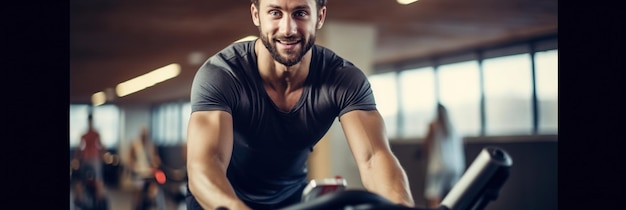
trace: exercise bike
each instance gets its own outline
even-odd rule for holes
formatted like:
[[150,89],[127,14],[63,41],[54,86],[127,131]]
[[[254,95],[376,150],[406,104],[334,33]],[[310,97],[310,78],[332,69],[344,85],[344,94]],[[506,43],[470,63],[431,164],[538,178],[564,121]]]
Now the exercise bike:
[[[508,178],[512,160],[505,150],[494,147],[484,147],[457,183],[444,198],[438,208],[412,208],[396,204],[376,194],[362,190],[346,190],[340,186],[346,186],[340,182],[313,183],[313,186],[303,192],[303,202],[289,206],[280,210],[350,210],[461,210],[484,210],[489,203],[497,199],[501,188]],[[323,188],[327,189],[325,193],[319,193],[324,192]]]
[[102,187],[97,184],[95,169],[91,165],[85,164],[80,164],[77,168],[73,169],[70,175],[71,179],[75,185],[81,189],[81,192],[75,192],[81,194],[81,197],[74,200],[74,204],[76,209],[85,210],[108,210],[108,200],[105,196],[101,198],[98,198],[97,193],[98,187]]
[[135,210],[165,210],[166,206],[165,196],[163,187],[167,179],[165,174],[161,168],[157,168],[152,170],[152,176],[143,178],[143,185],[140,190],[140,197],[135,206]]
[[166,182],[162,185],[166,198],[170,199],[176,205],[178,209],[183,209],[185,204],[186,191],[187,181],[187,175],[185,167],[171,167],[162,163],[160,167],[164,173],[166,178]]

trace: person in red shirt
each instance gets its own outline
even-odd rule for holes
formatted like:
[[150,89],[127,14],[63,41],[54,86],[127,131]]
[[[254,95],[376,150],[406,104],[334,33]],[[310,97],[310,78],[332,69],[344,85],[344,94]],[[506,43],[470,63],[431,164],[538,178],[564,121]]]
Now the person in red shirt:
[[[79,167],[83,168],[86,166],[90,166],[94,169],[96,189],[96,197],[99,199],[104,199],[106,194],[102,176],[103,176],[102,169],[104,154],[107,152],[101,141],[99,132],[93,127],[93,118],[92,114],[88,114],[88,129],[81,137],[80,143],[74,154],[74,160],[78,162]],[[81,201],[84,189],[83,186],[85,183],[75,184],[76,200]]]

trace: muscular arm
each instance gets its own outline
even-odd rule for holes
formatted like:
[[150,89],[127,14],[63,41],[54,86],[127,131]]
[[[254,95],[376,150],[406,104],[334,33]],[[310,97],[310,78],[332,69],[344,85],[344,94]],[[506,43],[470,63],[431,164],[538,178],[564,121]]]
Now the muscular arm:
[[200,111],[191,113],[188,127],[187,152],[187,165],[189,189],[201,206],[205,209],[215,209],[221,206],[231,209],[249,209],[242,201],[238,199],[226,176],[226,171],[232,154],[233,138],[232,117],[229,113],[221,111]]
[[378,111],[365,111],[357,110],[346,113],[340,117],[341,124],[358,167],[363,184],[367,190],[378,194],[396,203],[402,204],[410,207],[414,207],[414,203],[405,173],[395,156],[392,154],[385,135],[383,120]]

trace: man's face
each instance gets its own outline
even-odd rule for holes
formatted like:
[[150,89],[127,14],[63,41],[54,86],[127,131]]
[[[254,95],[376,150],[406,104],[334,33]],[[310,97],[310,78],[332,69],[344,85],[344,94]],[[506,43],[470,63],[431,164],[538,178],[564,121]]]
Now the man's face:
[[260,0],[258,9],[253,4],[251,9],[255,25],[257,25],[260,32],[260,38],[265,47],[267,48],[274,60],[286,66],[291,66],[301,61],[302,57],[311,49],[315,42],[315,31],[322,25],[325,14],[325,8],[320,9],[320,12],[317,11],[315,0]]

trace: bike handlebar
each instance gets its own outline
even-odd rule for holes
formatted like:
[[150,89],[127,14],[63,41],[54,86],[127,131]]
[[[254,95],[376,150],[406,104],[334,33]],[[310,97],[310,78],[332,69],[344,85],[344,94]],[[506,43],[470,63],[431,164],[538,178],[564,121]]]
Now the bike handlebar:
[[449,209],[443,206],[434,209],[413,207],[409,207],[394,203],[374,193],[363,190],[347,190],[343,191],[333,192],[321,196],[309,202],[300,203],[280,209],[278,210],[315,210],[324,209],[328,210],[337,209],[345,209],[350,206],[352,210],[447,210]]
[[292,205],[278,210],[294,210],[345,209],[348,207],[353,210],[483,210],[489,202],[497,199],[500,189],[506,181],[509,175],[509,169],[512,164],[512,159],[504,150],[494,147],[487,147],[482,150],[463,175],[459,181],[444,198],[439,207],[430,209],[426,208],[412,208],[396,204],[376,194],[362,190],[348,190],[329,193],[308,201]]

